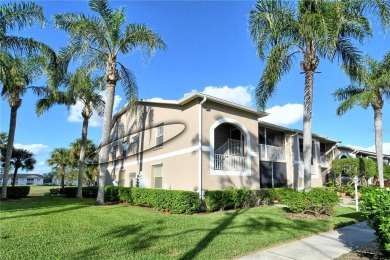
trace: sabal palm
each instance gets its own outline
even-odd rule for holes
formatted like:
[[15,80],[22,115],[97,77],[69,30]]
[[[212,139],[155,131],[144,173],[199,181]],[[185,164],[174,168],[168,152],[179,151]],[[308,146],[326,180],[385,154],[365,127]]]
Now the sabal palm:
[[138,49],[142,49],[144,56],[150,56],[157,49],[165,49],[166,46],[162,38],[145,25],[136,23],[130,24],[125,24],[125,8],[115,9],[109,7],[107,0],[89,0],[89,8],[96,13],[96,16],[87,16],[83,14],[75,13],[69,13],[54,15],[55,26],[68,32],[70,36],[70,42],[66,52],[70,56],[83,60],[85,62],[84,66],[88,68],[105,70],[106,91],[107,95],[103,123],[101,146],[101,151],[99,159],[99,188],[97,201],[98,205],[104,202],[104,190],[106,169],[108,160],[108,146],[111,127],[111,123],[115,92],[115,88],[118,81],[122,83],[129,104],[135,103],[137,95],[137,88],[133,74],[121,63],[118,60],[120,54],[126,55],[131,53]]
[[61,176],[61,188],[64,188],[64,184],[66,171],[66,168],[74,164],[74,160],[72,160],[72,158],[70,150],[65,148],[58,148],[54,150],[51,153],[50,157],[47,162],[49,166],[53,166],[55,168],[60,172]]
[[7,180],[9,175],[10,163],[14,141],[16,126],[17,112],[22,103],[22,97],[31,86],[31,83],[43,73],[44,61],[41,56],[34,55],[27,58],[21,57],[15,57],[6,52],[0,52],[0,75],[1,95],[4,98],[8,99],[8,102],[11,109],[10,114],[10,120],[8,136],[7,149],[5,160],[4,172],[3,179],[2,198],[6,198],[6,190]]
[[36,159],[34,158],[34,154],[24,149],[13,149],[11,163],[14,169],[14,173],[13,177],[12,186],[15,186],[18,170],[21,169],[25,170],[30,171],[34,170],[34,167],[36,163]]
[[380,62],[376,61],[370,57],[367,57],[363,66],[359,67],[356,74],[350,75],[347,70],[347,74],[351,77],[352,83],[348,86],[337,90],[332,94],[336,100],[341,102],[336,111],[337,115],[341,116],[355,106],[360,106],[365,109],[371,106],[374,112],[375,143],[377,158],[377,164],[380,187],[384,188],[383,159],[383,148],[382,125],[382,111],[386,98],[390,100],[390,51],[384,57],[383,61]]
[[[352,39],[362,42],[364,38],[372,34],[369,20],[363,15],[363,9],[372,1],[357,1],[341,0],[337,1],[315,0],[301,0],[296,3],[292,1],[270,0],[258,0],[250,14],[249,22],[250,34],[257,48],[257,55],[267,62],[256,90],[256,99],[259,106],[264,109],[267,101],[275,91],[277,84],[285,74],[290,71],[297,56],[303,57],[300,65],[305,75],[304,98],[303,136],[304,172],[304,183],[306,191],[311,189],[312,128],[313,79],[321,58],[333,61],[337,56],[349,71],[353,71],[360,60],[360,53],[352,43]],[[385,6],[372,6],[372,11],[377,11],[379,7],[382,12],[386,27],[389,23],[389,7],[386,3]]]
[[78,188],[77,197],[82,199],[82,188],[84,169],[84,164],[87,146],[88,145],[87,141],[89,120],[93,114],[94,109],[100,115],[102,115],[104,110],[104,101],[99,91],[103,88],[103,82],[102,78],[96,77],[92,77],[92,75],[83,69],[77,69],[75,73],[67,75],[61,80],[62,84],[65,88],[64,90],[60,90],[54,86],[40,89],[40,93],[44,95],[44,96],[36,102],[36,112],[38,116],[56,104],[66,105],[69,107],[79,102],[83,105],[83,109],[81,113],[83,120],[80,148],[78,151],[79,163]]

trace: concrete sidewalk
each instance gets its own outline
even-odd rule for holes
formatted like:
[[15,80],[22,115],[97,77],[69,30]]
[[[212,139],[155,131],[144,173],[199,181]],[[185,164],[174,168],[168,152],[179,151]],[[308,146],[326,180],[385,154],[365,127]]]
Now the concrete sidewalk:
[[335,259],[347,253],[367,244],[375,240],[374,230],[369,227],[364,221],[359,223],[322,233],[296,241],[288,243],[239,258],[240,259],[256,259],[279,260],[285,259],[306,260],[312,260]]

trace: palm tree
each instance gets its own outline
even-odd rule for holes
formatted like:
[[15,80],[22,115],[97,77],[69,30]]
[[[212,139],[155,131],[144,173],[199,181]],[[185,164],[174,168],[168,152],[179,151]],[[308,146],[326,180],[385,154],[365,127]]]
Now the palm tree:
[[51,152],[50,158],[47,162],[49,166],[54,166],[54,168],[60,172],[61,176],[61,188],[64,188],[64,184],[66,171],[67,167],[72,166],[74,163],[70,154],[70,150],[65,148],[57,148]]
[[336,1],[316,0],[299,0],[297,6],[293,1],[271,0],[258,0],[250,14],[249,22],[250,34],[257,48],[257,54],[262,60],[266,59],[266,65],[256,90],[256,99],[260,108],[265,109],[266,103],[275,91],[277,84],[285,74],[293,67],[296,56],[301,55],[302,59],[300,65],[305,75],[304,99],[303,134],[304,175],[305,190],[310,190],[311,186],[312,129],[312,111],[314,75],[321,59],[333,61],[336,56],[351,73],[361,59],[360,53],[352,43],[354,39],[361,43],[365,37],[373,35],[368,18],[363,15],[365,8],[370,7],[372,12],[380,13],[385,28],[390,24],[390,8],[388,3],[375,5],[374,1],[358,1],[340,0]]
[[61,104],[69,106],[74,105],[78,102],[82,103],[83,107],[81,114],[83,118],[83,123],[81,137],[81,142],[79,152],[79,169],[77,198],[82,198],[82,188],[85,156],[88,143],[87,144],[88,126],[89,120],[93,114],[93,110],[97,111],[99,115],[102,115],[104,110],[104,103],[103,98],[99,92],[103,85],[103,79],[98,77],[92,78],[92,74],[82,69],[77,69],[75,73],[64,76],[61,82],[67,90],[60,91],[56,88],[52,87],[41,88],[40,93],[45,96],[37,101],[36,108],[36,112],[39,117],[45,110],[49,109],[56,104]]
[[96,203],[100,204],[104,203],[104,192],[105,178],[109,152],[108,146],[111,128],[111,124],[116,84],[119,80],[123,87],[130,105],[136,101],[137,93],[137,87],[135,82],[135,78],[131,71],[118,61],[118,56],[121,54],[125,55],[130,54],[140,48],[143,52],[144,56],[148,57],[155,52],[156,49],[165,49],[166,46],[162,38],[153,31],[143,24],[134,23],[130,24],[125,24],[125,8],[113,9],[108,5],[107,0],[90,0],[89,5],[90,9],[95,12],[98,16],[87,16],[77,13],[69,13],[54,15],[55,26],[68,32],[70,36],[70,42],[65,53],[72,57],[81,59],[85,62],[84,66],[93,70],[96,69],[105,70],[106,91],[107,95],[103,123],[101,146],[101,151],[99,159],[99,181],[98,194]]
[[24,149],[13,149],[13,151],[11,161],[11,165],[12,165],[14,169],[14,173],[13,177],[12,186],[15,186],[18,170],[21,169],[25,170],[30,171],[34,170],[34,167],[36,163],[36,159],[34,158],[34,154]]
[[[16,3],[0,4],[0,50],[1,54],[0,63],[0,72],[2,79],[3,87],[4,89],[4,77],[7,76],[10,71],[10,56],[9,52],[17,53],[19,57],[22,54],[26,54],[30,56],[37,53],[41,53],[43,58],[44,57],[48,58],[47,63],[53,65],[56,63],[56,57],[54,52],[50,47],[43,43],[30,38],[20,37],[8,34],[8,30],[21,30],[36,24],[40,24],[44,26],[46,22],[43,13],[43,8],[35,3],[27,2],[20,2]],[[7,195],[7,181],[9,174],[11,156],[13,147],[16,122],[16,110],[20,105],[21,99],[15,96],[15,93],[8,93],[9,101],[13,102],[11,107],[14,111],[15,118],[10,120],[10,128],[9,139],[7,145],[7,152],[5,161],[1,199],[5,199]],[[31,79],[27,77],[18,77],[18,80],[27,79],[24,81],[28,81]],[[5,93],[3,88],[2,93]],[[14,67],[15,69],[19,67]]]
[[344,114],[355,106],[360,106],[366,110],[370,105],[374,111],[375,143],[377,158],[377,165],[380,187],[384,188],[383,159],[383,149],[382,126],[382,111],[385,99],[390,99],[390,51],[384,57],[383,62],[378,62],[370,57],[367,57],[363,66],[359,67],[356,75],[351,75],[346,72],[351,78],[352,82],[349,86],[337,90],[332,94],[336,100],[341,102],[336,111],[337,115],[340,116]]
[[[76,139],[76,141],[71,143],[70,145],[71,155],[75,158],[79,157],[78,158],[79,167],[78,182],[78,187],[77,198],[82,198],[82,186],[84,174],[87,170],[88,166],[85,165],[85,160],[86,156],[93,154],[96,150],[96,147],[92,140],[88,139],[86,135],[82,134],[82,138],[80,139],[81,138]],[[88,125],[88,120],[86,124]],[[84,124],[83,126],[83,131],[84,129]],[[85,117],[84,120],[85,122]]]
[[15,57],[8,53],[4,52],[0,52],[0,62],[2,65],[0,68],[0,86],[2,86],[1,93],[1,97],[8,99],[8,102],[11,109],[10,114],[10,120],[8,136],[7,149],[4,168],[2,198],[6,198],[6,193],[3,193],[6,189],[9,172],[16,127],[17,112],[22,103],[22,99],[21,98],[31,86],[29,85],[43,73],[44,60],[41,56],[33,55],[27,58],[21,57]]

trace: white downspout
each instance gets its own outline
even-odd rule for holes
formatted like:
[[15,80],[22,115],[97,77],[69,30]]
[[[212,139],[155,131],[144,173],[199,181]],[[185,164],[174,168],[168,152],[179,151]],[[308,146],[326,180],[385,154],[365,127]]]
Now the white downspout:
[[198,146],[198,179],[199,185],[198,192],[201,199],[202,199],[202,155],[202,105],[206,102],[207,98],[208,97],[204,97],[202,101],[200,102],[199,107],[198,113],[199,113],[198,117],[199,119],[198,126],[199,124]]

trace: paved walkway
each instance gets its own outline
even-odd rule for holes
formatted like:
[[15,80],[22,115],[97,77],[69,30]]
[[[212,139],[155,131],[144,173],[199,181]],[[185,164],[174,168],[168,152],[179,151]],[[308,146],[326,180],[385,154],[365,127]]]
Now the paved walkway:
[[239,258],[249,260],[253,259],[282,260],[290,259],[299,260],[316,260],[335,259],[342,255],[354,250],[375,240],[374,230],[369,227],[364,221],[359,223],[326,232],[299,240],[268,249],[249,255]]

